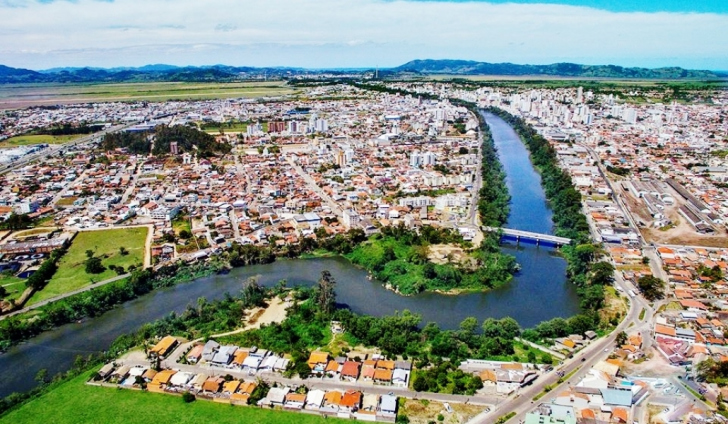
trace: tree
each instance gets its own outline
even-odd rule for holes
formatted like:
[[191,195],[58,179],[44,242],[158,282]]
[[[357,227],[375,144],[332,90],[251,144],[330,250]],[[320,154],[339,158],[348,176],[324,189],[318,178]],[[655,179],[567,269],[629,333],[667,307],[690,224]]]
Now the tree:
[[247,308],[264,305],[265,301],[265,290],[259,283],[258,277],[253,276],[248,278],[244,284],[244,286],[241,295],[243,306]]
[[192,235],[190,231],[185,229],[184,229],[179,232],[179,237],[182,239],[188,239],[192,238]]
[[119,251],[120,255],[124,256],[128,255],[129,252],[124,246],[120,246],[122,247],[119,247]]
[[8,293],[5,287],[4,286],[0,286],[0,299],[1,299],[7,296]]
[[614,267],[610,263],[602,261],[592,265],[591,270],[592,274],[591,279],[592,284],[606,285],[611,283],[613,279]]
[[335,281],[328,270],[324,270],[321,274],[321,277],[318,282],[315,294],[316,303],[320,312],[326,315],[331,315],[335,309],[335,301],[336,297],[335,290]]
[[89,249],[85,251],[85,253],[87,258],[92,258],[94,255],[94,251],[90,249]]
[[638,286],[640,290],[646,299],[653,301],[664,297],[664,291],[663,291],[665,283],[660,279],[656,277],[651,275],[641,277],[638,281]]
[[615,339],[615,346],[620,347],[626,344],[628,337],[626,333],[627,332],[621,331],[623,332],[618,333]]
[[101,258],[97,257],[89,257],[85,262],[85,269],[86,273],[91,274],[99,274],[103,272],[106,268],[102,264]]

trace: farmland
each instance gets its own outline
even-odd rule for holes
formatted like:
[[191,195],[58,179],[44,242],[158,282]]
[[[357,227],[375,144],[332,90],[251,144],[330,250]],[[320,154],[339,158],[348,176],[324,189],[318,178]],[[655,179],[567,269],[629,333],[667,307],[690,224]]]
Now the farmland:
[[253,98],[269,96],[277,96],[294,93],[293,89],[287,86],[284,81],[266,82],[210,83],[157,82],[151,83],[97,84],[11,84],[0,86],[0,109],[11,109],[32,106],[77,103],[95,101],[142,101],[195,100],[225,98]]

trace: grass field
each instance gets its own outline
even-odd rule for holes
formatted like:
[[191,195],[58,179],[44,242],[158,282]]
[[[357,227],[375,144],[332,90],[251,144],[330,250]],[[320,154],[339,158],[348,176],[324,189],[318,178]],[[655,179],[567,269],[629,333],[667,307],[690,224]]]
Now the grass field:
[[84,384],[91,373],[87,373],[63,383],[42,396],[27,403],[0,418],[0,423],[26,424],[35,423],[73,424],[94,424],[98,423],[111,424],[138,424],[158,423],[197,424],[206,422],[219,424],[236,423],[258,424],[269,423],[293,424],[335,423],[351,422],[350,420],[326,419],[317,416],[300,413],[277,411],[252,407],[232,406],[199,400],[186,405],[179,396],[91,386]]
[[8,294],[6,298],[8,300],[13,300],[18,298],[22,294],[26,287],[25,284],[25,279],[18,278],[13,275],[9,275],[4,273],[0,275],[0,286],[4,287]]
[[[28,302],[28,305],[74,290],[86,286],[93,281],[97,282],[117,276],[116,272],[108,269],[108,265],[122,266],[127,269],[129,265],[140,265],[144,263],[144,251],[148,228],[144,227],[132,228],[82,232],[76,236],[67,252],[59,262],[57,271],[44,289],[34,294]],[[99,274],[87,274],[85,270],[86,250],[93,250],[95,257],[102,257],[102,263],[107,269]],[[124,247],[130,252],[126,255],[120,255],[119,247]]]
[[211,83],[156,82],[152,83],[96,84],[11,84],[0,86],[0,109],[9,109],[26,107],[36,105],[47,105],[63,103],[73,103],[93,101],[137,101],[141,100],[158,101],[163,101],[175,99],[204,99],[276,96],[294,93],[294,89],[288,86],[282,81],[273,81],[269,82]]
[[63,144],[84,136],[82,135],[65,135],[61,136],[45,135],[22,135],[20,136],[16,136],[0,142],[0,147],[10,147],[40,144]]
[[215,126],[207,126],[204,128],[204,132],[218,134],[221,128],[225,133],[238,133],[247,131],[248,124],[246,123],[237,122],[231,125]]

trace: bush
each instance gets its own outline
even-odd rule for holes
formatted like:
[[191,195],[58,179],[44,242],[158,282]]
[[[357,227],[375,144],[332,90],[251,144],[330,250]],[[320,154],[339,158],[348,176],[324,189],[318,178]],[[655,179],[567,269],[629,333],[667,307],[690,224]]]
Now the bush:
[[186,403],[190,403],[195,401],[195,395],[194,395],[188,391],[187,391],[183,393],[182,398],[183,402]]

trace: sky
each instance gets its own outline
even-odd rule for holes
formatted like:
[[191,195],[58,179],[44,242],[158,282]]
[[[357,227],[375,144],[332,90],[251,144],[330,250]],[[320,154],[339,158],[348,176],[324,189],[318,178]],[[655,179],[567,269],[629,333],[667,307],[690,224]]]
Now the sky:
[[177,65],[291,66],[311,68],[394,67],[414,59],[460,59],[527,64],[546,64],[560,62],[650,67],[677,66],[694,69],[728,70],[728,0],[489,0],[265,0],[0,0],[0,64],[37,70],[70,66],[118,67],[161,63]]

